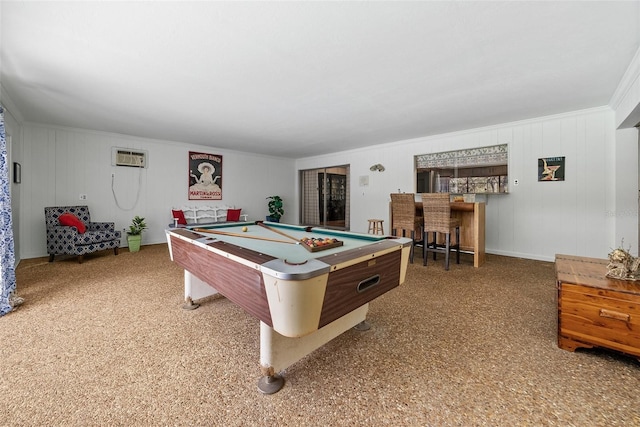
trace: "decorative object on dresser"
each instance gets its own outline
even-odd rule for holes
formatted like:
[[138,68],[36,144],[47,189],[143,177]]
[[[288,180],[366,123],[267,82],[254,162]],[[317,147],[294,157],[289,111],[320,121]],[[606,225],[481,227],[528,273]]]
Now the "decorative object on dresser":
[[587,348],[598,347],[611,349],[640,358],[640,282],[629,280],[622,280],[608,277],[607,271],[608,261],[604,259],[589,258],[567,255],[557,255],[555,260],[558,298],[558,347],[572,352],[581,347]]
[[624,249],[621,243],[621,247],[612,251],[608,256],[609,260],[607,267],[607,277],[628,280],[640,280],[640,258],[635,257],[630,254],[629,251]]

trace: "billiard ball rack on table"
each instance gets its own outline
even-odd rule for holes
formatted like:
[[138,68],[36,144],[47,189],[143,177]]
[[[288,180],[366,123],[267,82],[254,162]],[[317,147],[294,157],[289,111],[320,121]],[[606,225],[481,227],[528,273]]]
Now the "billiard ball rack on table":
[[[182,228],[166,230],[171,259],[184,268],[185,301],[192,301],[220,293],[260,320],[260,367],[264,376],[258,382],[259,391],[268,394],[275,393],[283,386],[284,380],[278,373],[347,330],[365,322],[369,302],[401,284],[405,280],[411,241],[407,238],[384,237],[322,229],[277,225],[289,228],[298,240],[307,235],[332,235],[344,245],[319,251],[302,251],[295,245],[240,238],[236,236],[213,235]],[[269,233],[254,223],[239,223],[235,228],[227,227],[231,232],[238,227],[247,226],[250,234],[265,236]],[[285,256],[275,254],[279,249],[300,257],[292,262]]]
[[[299,239],[275,227],[270,226],[259,220],[256,224],[271,231],[287,238],[301,244],[306,249],[311,252],[317,252],[330,249],[341,246],[343,246],[343,242],[335,238],[328,237],[324,238],[317,238],[305,236]],[[310,232],[313,227],[306,227],[304,231]],[[247,227],[243,227],[244,232]]]

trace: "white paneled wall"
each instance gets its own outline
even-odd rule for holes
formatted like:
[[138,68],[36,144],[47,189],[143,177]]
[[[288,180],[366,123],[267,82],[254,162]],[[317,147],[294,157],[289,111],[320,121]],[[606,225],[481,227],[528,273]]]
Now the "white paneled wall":
[[[637,202],[638,150],[637,141],[617,147],[613,110],[604,107],[487,128],[404,141],[368,148],[303,159],[296,161],[296,169],[308,169],[343,164],[351,164],[351,230],[366,232],[368,218],[384,218],[387,231],[389,194],[396,191],[415,192],[413,155],[509,143],[509,194],[488,196],[486,211],[486,250],[490,253],[552,261],[557,252],[602,258],[620,244],[620,236],[624,236],[626,246],[631,246],[633,253],[637,253],[638,237],[637,207],[629,210],[630,215],[619,218],[620,207],[633,207]],[[564,182],[537,182],[537,158],[566,156],[566,177]],[[369,166],[381,162],[386,168],[385,172],[370,172]],[[369,186],[359,186],[359,176],[369,176]],[[514,179],[518,179],[519,185],[513,186]]]
[[[297,170],[350,164],[351,230],[366,232],[368,218],[383,218],[387,231],[389,194],[396,191],[415,192],[413,155],[509,143],[509,194],[488,196],[486,230],[486,250],[490,253],[552,261],[557,252],[603,258],[623,240],[637,254],[638,236],[637,200],[638,154],[637,130],[616,131],[614,113],[610,108],[598,108],[468,131],[421,138],[298,160],[275,158],[193,145],[73,129],[65,129],[29,124],[23,126],[21,152],[23,179],[20,189],[20,221],[19,244],[21,258],[46,256],[43,208],[50,205],[80,204],[79,195],[85,194],[95,220],[115,220],[119,229],[126,228],[135,214],[146,217],[150,228],[144,235],[143,244],[164,242],[164,229],[171,219],[170,207],[210,202],[187,201],[187,155],[190,150],[223,155],[223,204],[241,206],[251,219],[263,219],[267,212],[265,197],[277,193],[285,199],[285,222],[298,222]],[[149,167],[143,170],[111,166],[111,149],[115,146],[146,150],[149,154]],[[566,156],[566,180],[562,182],[537,182],[537,158]],[[370,166],[379,163],[385,165],[385,172],[371,172]],[[360,176],[368,176],[369,186],[360,186]]]
[[[23,177],[21,186],[20,229],[21,256],[25,259],[47,255],[44,222],[44,206],[88,204],[93,219],[104,221],[115,221],[118,229],[127,228],[133,216],[138,215],[146,218],[149,228],[143,235],[143,244],[161,243],[165,241],[164,229],[171,223],[171,208],[185,205],[214,204],[235,205],[249,215],[249,219],[263,219],[268,212],[266,197],[278,193],[285,201],[285,221],[297,222],[292,180],[295,176],[294,160],[277,158],[167,141],[162,141],[74,129],[58,128],[29,124],[23,127],[22,165]],[[188,201],[188,154],[189,150],[223,155],[223,199],[219,201]],[[148,168],[143,169],[111,166],[111,150],[113,146],[146,150],[148,154]],[[80,194],[87,194],[87,201],[79,200]],[[126,246],[126,237],[122,236],[122,246]]]

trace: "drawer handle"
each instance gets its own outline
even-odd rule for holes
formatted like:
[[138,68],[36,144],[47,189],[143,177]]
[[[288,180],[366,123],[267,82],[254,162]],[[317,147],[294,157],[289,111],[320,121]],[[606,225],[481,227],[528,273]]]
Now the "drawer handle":
[[360,282],[357,287],[357,293],[361,293],[380,283],[380,276],[381,275],[377,274],[373,276]]
[[605,309],[600,309],[599,315],[602,317],[610,318],[612,319],[626,321],[624,322],[629,322],[631,317],[629,314],[621,313]]

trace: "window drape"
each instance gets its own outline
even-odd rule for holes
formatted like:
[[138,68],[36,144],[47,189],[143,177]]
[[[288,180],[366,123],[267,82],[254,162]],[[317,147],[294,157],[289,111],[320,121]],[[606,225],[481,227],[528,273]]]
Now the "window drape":
[[11,208],[9,169],[4,120],[4,109],[0,106],[0,277],[2,286],[0,296],[0,316],[4,315],[11,311],[14,306],[22,302],[21,298],[15,296],[16,283],[15,272],[15,256],[13,234]]

